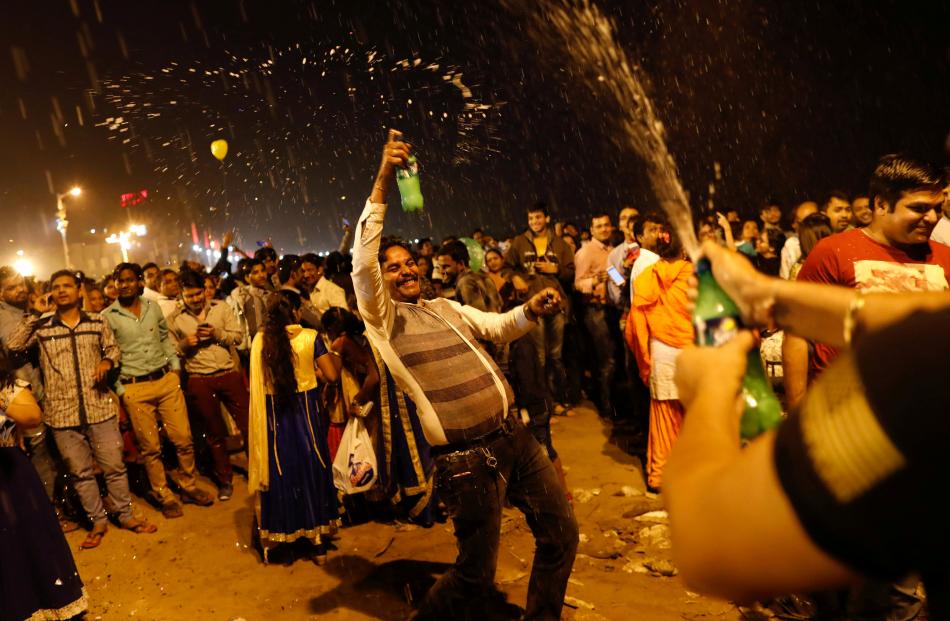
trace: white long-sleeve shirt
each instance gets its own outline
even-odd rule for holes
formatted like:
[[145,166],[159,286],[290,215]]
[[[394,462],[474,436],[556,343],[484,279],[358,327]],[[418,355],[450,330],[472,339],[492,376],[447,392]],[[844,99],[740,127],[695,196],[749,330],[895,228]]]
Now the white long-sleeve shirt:
[[[394,348],[393,341],[405,337],[415,326],[406,326],[406,318],[420,312],[457,332],[459,341],[465,342],[482,366],[476,372],[482,375],[490,374],[492,385],[481,390],[486,394],[469,394],[464,398],[477,397],[494,407],[500,403],[501,416],[505,414],[510,404],[510,390],[504,377],[477,342],[463,335],[447,315],[458,316],[475,338],[498,343],[508,342],[522,336],[535,325],[527,316],[523,305],[504,314],[486,312],[445,299],[429,302],[422,300],[417,304],[395,302],[391,298],[381,270],[378,257],[387,205],[372,203],[368,199],[355,231],[352,278],[359,310],[365,324],[367,337],[377,350],[395,379],[399,389],[407,393],[415,404],[423,431],[430,444],[437,445],[458,442],[460,436],[471,437],[462,426],[446,430],[451,403],[433,405],[428,395],[453,390],[452,378],[436,373],[415,361],[405,361]],[[478,421],[477,425],[481,428],[493,421]],[[412,356],[438,353],[435,349]],[[420,337],[417,333],[409,337],[418,343]],[[445,360],[445,369],[449,368],[452,360]],[[471,356],[464,351],[457,356]],[[472,412],[471,417],[477,417],[480,413]],[[446,335],[444,328],[439,334]]]

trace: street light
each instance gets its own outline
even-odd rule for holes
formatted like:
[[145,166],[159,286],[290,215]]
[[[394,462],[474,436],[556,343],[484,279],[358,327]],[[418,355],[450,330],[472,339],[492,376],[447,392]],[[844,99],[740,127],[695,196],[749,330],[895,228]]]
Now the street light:
[[128,250],[131,248],[132,244],[131,240],[133,236],[142,237],[148,233],[145,225],[130,225],[129,231],[122,231],[112,234],[106,238],[106,242],[112,244],[119,244],[123,262],[129,262]]
[[75,186],[68,191],[57,195],[57,228],[61,234],[62,238],[65,264],[67,269],[72,267],[69,255],[67,237],[68,220],[63,199],[68,196],[75,197],[81,196],[82,190],[79,186]]

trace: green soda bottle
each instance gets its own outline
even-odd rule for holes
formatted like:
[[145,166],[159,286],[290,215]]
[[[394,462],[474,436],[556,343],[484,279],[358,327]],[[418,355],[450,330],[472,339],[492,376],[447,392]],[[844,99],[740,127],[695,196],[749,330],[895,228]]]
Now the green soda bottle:
[[[702,258],[696,265],[696,275],[699,282],[693,317],[697,346],[718,346],[730,341],[743,326],[740,311],[734,302],[715,280],[708,260]],[[740,436],[744,439],[751,439],[776,426],[782,420],[782,407],[772,388],[764,369],[758,350],[754,348],[748,354],[747,367],[743,380],[742,395],[745,405],[740,424]]]
[[410,213],[422,210],[424,205],[419,176],[419,164],[417,159],[414,155],[410,155],[407,162],[407,166],[398,168],[396,172],[396,178],[401,200],[403,210]]

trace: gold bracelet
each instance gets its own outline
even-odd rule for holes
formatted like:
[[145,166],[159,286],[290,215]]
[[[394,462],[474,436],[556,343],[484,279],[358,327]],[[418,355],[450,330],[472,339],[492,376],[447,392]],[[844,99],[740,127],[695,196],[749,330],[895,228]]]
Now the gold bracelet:
[[865,303],[864,290],[858,290],[855,296],[850,303],[843,322],[843,339],[846,346],[850,346],[852,341],[854,330],[856,326],[857,313],[864,307]]

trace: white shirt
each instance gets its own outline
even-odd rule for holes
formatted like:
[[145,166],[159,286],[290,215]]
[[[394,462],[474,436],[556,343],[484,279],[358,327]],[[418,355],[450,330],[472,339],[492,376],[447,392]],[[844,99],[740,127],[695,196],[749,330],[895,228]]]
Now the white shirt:
[[[419,419],[426,439],[432,445],[447,445],[445,432],[431,403],[414,377],[391,345],[390,340],[397,314],[396,302],[392,300],[383,278],[378,257],[387,205],[367,201],[355,231],[352,278],[359,311],[365,325],[367,338],[377,350],[394,378],[399,389],[409,394],[416,406]],[[447,303],[461,316],[477,339],[500,343],[509,342],[528,332],[536,324],[528,319],[523,305],[503,314],[487,312],[449,300],[441,300]],[[503,382],[474,344],[466,341],[489,371],[507,403]],[[420,301],[419,305],[426,306],[426,301]]]
[[931,240],[950,246],[950,219],[945,215],[940,218],[931,235]]
[[331,307],[339,307],[348,310],[345,292],[343,288],[328,280],[321,276],[310,296],[310,300],[313,305],[321,315]]
[[630,291],[630,295],[631,307],[633,303],[635,283],[637,278],[649,267],[654,264],[660,259],[659,255],[646,249],[641,248],[640,254],[634,263],[631,269],[630,280],[631,284]]
[[802,257],[801,246],[799,238],[795,235],[787,238],[780,255],[781,256],[779,276],[783,279],[789,279],[791,269]]

